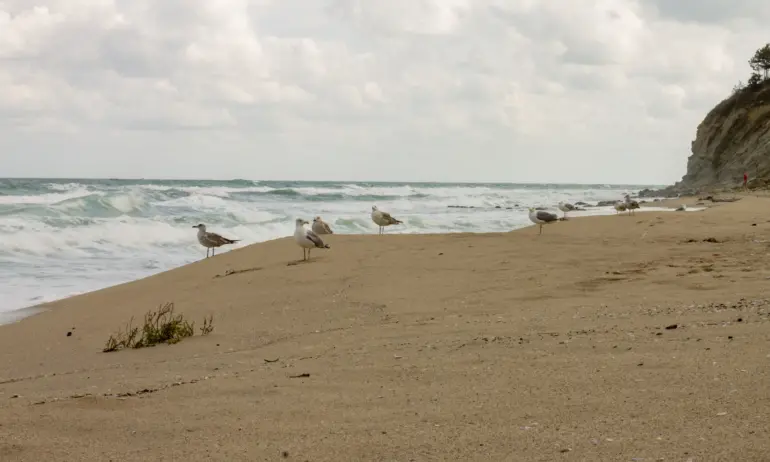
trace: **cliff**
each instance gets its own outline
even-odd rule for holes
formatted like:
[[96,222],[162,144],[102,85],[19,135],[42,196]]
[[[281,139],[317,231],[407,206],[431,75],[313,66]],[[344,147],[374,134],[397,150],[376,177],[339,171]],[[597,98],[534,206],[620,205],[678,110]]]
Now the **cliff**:
[[721,102],[710,111],[698,127],[695,139],[691,144],[692,154],[688,160],[686,173],[680,182],[653,195],[694,194],[701,191],[741,186],[744,172],[748,173],[750,187],[762,187],[770,184],[770,80],[766,80],[754,87],[743,88]]

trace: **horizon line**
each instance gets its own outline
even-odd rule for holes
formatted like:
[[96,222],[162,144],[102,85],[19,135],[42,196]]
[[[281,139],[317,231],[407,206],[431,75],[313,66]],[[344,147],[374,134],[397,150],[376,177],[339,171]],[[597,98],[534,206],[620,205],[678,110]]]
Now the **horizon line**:
[[0,177],[0,180],[97,180],[120,181],[207,181],[223,182],[244,181],[272,183],[287,183],[291,182],[298,183],[359,183],[382,184],[389,183],[394,184],[468,184],[491,185],[501,184],[514,185],[567,185],[590,186],[595,185],[618,186],[644,186],[665,187],[669,185],[658,183],[626,183],[592,182],[587,183],[575,182],[531,182],[509,181],[437,181],[433,180],[421,181],[373,180],[274,180],[239,178],[223,179],[143,177],[136,178],[104,177],[71,177],[67,176],[57,177]]

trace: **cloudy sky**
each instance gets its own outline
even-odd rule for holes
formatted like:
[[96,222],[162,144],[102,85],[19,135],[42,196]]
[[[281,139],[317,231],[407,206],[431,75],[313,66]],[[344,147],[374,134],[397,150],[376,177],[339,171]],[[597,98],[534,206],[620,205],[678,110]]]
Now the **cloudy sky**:
[[697,124],[712,106],[728,95],[735,82],[748,76],[747,60],[758,46],[769,41],[770,2],[763,0],[96,0],[0,0],[0,176],[215,178],[335,180],[669,183],[682,177]]

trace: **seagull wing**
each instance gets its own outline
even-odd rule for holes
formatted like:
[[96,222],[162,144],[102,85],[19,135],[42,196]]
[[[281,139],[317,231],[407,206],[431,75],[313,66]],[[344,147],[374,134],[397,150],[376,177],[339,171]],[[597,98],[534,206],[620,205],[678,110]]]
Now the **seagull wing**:
[[207,233],[206,238],[213,244],[220,246],[234,243],[239,241],[237,240],[232,240],[215,233]]
[[322,240],[316,233],[311,230],[307,229],[309,230],[306,230],[305,235],[317,248],[325,248],[327,247]]
[[401,221],[391,216],[389,213],[385,212],[380,212],[382,216],[385,220],[391,224],[398,224],[402,223]]
[[544,222],[549,223],[549,222],[558,221],[558,216],[552,213],[544,211],[538,211],[536,215],[537,219]]

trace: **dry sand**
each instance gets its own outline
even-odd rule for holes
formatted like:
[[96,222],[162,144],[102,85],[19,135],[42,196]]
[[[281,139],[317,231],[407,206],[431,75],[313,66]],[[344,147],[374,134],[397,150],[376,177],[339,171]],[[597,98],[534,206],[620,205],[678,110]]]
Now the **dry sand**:
[[[49,311],[0,328],[0,461],[12,461],[562,461],[770,461],[770,213],[770,198],[749,198],[697,212],[638,212],[636,216],[581,217],[547,226],[542,236],[532,227],[505,234],[328,236],[331,251],[315,251],[311,263],[286,266],[302,254],[290,238],[247,247],[143,280],[49,304]],[[127,321],[168,300],[194,321],[213,313],[216,327],[211,335],[146,349],[101,353],[106,337]],[[222,277],[228,270],[254,269]]]

